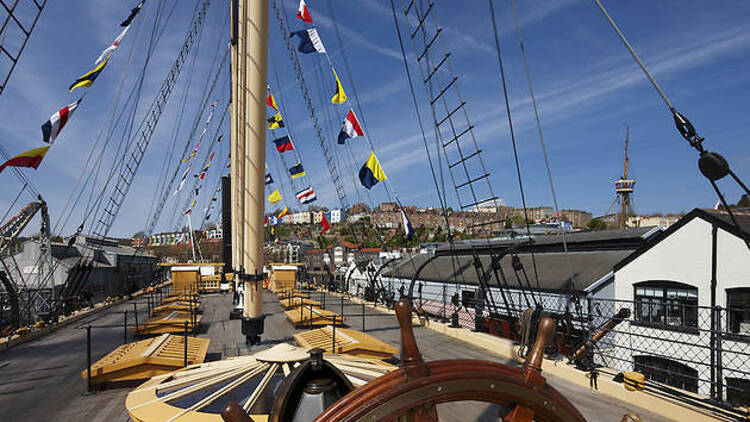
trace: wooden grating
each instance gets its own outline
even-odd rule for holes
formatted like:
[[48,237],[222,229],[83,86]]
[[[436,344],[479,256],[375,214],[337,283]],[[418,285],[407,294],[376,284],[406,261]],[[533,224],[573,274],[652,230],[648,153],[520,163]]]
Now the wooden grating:
[[180,301],[172,302],[157,306],[151,309],[151,316],[158,316],[168,314],[175,311],[179,312],[188,313],[195,311],[197,304],[188,302]]
[[293,297],[280,300],[280,305],[284,308],[288,309],[289,308],[297,308],[301,306],[309,306],[311,305],[315,307],[320,307],[321,303],[317,301],[311,299],[300,297]]
[[276,292],[279,299],[284,299],[292,297],[310,298],[307,294],[297,290],[283,290],[285,291],[280,291]]
[[195,315],[193,320],[193,316],[189,313],[180,312],[176,311],[172,311],[171,313],[147,319],[144,323],[140,324],[136,327],[131,327],[131,331],[135,332],[141,335],[147,335],[169,333],[180,333],[184,332],[186,320],[188,324],[188,330],[193,331],[193,322],[197,325],[201,319],[201,315]]
[[[91,383],[100,384],[106,382],[116,382],[145,379],[174,371],[184,366],[185,336],[164,334],[160,336],[122,345],[117,348],[92,365],[91,370]],[[187,337],[188,344],[187,359],[189,365],[201,363],[204,361],[210,340],[205,338]],[[89,371],[85,368],[81,373],[81,377],[86,379]]]
[[293,335],[295,340],[299,346],[308,350],[315,348],[320,348],[324,349],[326,353],[335,353],[373,359],[388,359],[398,352],[398,348],[392,346],[374,337],[356,330],[340,328],[336,328],[335,333],[335,351],[333,345],[334,330],[332,326],[327,326]]
[[334,312],[327,310],[314,307],[301,307],[290,310],[284,312],[289,321],[294,325],[299,327],[329,325],[334,322],[334,315],[336,318],[336,325],[342,325],[345,319]]

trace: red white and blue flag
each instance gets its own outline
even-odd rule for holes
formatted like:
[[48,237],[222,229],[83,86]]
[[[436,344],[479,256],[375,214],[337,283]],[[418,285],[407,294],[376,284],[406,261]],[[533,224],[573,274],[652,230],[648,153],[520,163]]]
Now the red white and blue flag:
[[312,23],[312,20],[308,9],[306,5],[305,0],[300,0],[297,16],[299,19],[307,23]]
[[338,144],[345,144],[346,139],[350,138],[354,138],[360,136],[364,136],[364,133],[352,109],[351,108],[344,121],[338,136]]
[[312,202],[316,200],[316,196],[314,190],[310,187],[296,193],[296,195],[299,201],[303,204],[311,203]]
[[82,100],[82,98],[74,103],[64,107],[50,117],[50,119],[41,126],[43,137],[43,141],[46,143],[52,144],[68,121]]

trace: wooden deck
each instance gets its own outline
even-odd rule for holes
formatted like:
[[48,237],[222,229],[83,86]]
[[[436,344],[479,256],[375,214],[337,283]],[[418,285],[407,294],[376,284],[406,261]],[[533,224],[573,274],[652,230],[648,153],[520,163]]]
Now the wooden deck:
[[[78,422],[123,422],[129,420],[125,407],[125,397],[132,388],[117,388],[86,394],[86,381],[81,379],[81,371],[86,367],[86,330],[68,326],[41,338],[0,353],[0,420],[48,420]],[[204,311],[198,336],[211,338],[205,361],[216,360],[224,357],[250,354],[281,342],[294,343],[293,335],[307,330],[297,330],[287,321],[276,295],[267,292],[264,296],[265,315],[265,331],[260,345],[248,347],[241,334],[241,320],[229,320],[229,313],[232,307],[230,294],[212,294],[201,297]],[[551,383],[570,399],[591,422],[619,421],[624,413],[635,410],[645,421],[658,422],[668,420],[641,409],[633,409],[624,404],[558,379],[550,379]],[[92,330],[92,362],[97,361],[123,343],[123,314],[118,312],[129,311],[130,325],[134,323],[131,302],[111,308],[110,312],[87,317],[83,322],[109,327]],[[425,359],[473,358],[500,361],[505,361],[478,348],[421,327],[415,327],[416,336]],[[496,408],[481,403],[465,402],[448,407],[440,407],[441,421],[495,421]],[[368,308],[365,332],[393,346],[399,347],[400,336],[395,316],[379,314]],[[325,304],[327,309],[346,316],[349,328],[362,331],[361,305],[343,301],[343,313],[340,299],[313,293],[310,298]],[[139,301],[139,322],[147,319],[145,301]]]

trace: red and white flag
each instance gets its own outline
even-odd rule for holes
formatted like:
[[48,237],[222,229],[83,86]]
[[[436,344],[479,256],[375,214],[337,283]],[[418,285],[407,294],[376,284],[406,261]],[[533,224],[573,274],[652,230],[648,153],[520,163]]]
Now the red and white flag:
[[306,5],[305,0],[300,0],[297,16],[300,20],[302,20],[307,23],[312,23],[312,20],[308,9]]
[[82,98],[77,101],[60,109],[57,113],[53,114],[48,121],[44,123],[41,127],[43,134],[43,141],[46,143],[52,144],[55,140],[82,100]]
[[309,187],[305,189],[296,193],[296,195],[299,201],[303,204],[305,204],[313,202],[316,200],[316,195],[312,187]]
[[364,133],[352,109],[351,108],[344,121],[338,137],[338,144],[345,144],[346,139],[350,138],[354,138],[360,136],[364,136]]
[[129,25],[124,28],[116,38],[112,44],[104,50],[102,52],[95,62],[96,66],[101,62],[115,50],[116,50],[122,40],[128,31],[130,27]]

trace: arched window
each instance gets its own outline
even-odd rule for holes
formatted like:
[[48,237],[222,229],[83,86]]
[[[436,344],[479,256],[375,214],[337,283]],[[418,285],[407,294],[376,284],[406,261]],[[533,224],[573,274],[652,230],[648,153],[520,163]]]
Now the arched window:
[[672,360],[656,356],[646,355],[633,356],[634,362],[634,370],[643,374],[646,378],[688,391],[698,393],[698,371],[682,363]]
[[676,326],[698,328],[698,288],[686,284],[672,281],[646,281],[634,284],[635,292],[635,321],[671,326]]

